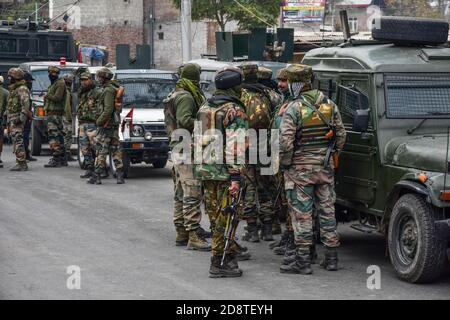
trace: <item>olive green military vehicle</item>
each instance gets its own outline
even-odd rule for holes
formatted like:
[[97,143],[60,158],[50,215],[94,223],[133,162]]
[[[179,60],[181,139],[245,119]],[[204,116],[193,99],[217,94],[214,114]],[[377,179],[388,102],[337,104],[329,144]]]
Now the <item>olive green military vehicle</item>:
[[450,96],[450,49],[448,45],[448,26],[446,22],[415,19],[386,17],[381,19],[381,25],[373,31],[374,41],[359,43],[351,40],[337,47],[319,48],[308,52],[302,62],[311,65],[316,75],[315,84],[336,101],[348,133],[347,142],[340,156],[340,164],[336,174],[337,216],[340,221],[360,220],[351,227],[364,232],[380,232],[386,235],[390,259],[399,277],[404,280],[415,283],[431,282],[437,279],[445,269],[449,269],[447,259],[450,235],[450,167],[449,158]]

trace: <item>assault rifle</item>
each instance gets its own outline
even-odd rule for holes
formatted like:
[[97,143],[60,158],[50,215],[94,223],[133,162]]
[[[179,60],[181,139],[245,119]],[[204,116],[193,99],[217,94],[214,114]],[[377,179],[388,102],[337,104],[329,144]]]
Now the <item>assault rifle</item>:
[[243,192],[243,188],[240,188],[239,191],[238,196],[233,198],[231,205],[228,206],[223,209],[223,213],[227,215],[227,220],[225,232],[225,244],[222,258],[221,262],[221,266],[223,266],[225,261],[226,254],[234,238],[238,224],[239,220],[238,219],[238,207],[241,201]]

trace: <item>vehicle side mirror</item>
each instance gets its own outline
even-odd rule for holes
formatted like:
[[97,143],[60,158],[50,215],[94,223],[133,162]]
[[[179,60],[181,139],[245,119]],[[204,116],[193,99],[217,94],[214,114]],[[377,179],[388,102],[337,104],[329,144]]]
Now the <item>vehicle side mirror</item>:
[[352,131],[358,132],[362,132],[363,133],[368,131],[369,124],[370,118],[370,109],[359,109],[361,110],[356,110],[356,114],[355,114],[353,126]]

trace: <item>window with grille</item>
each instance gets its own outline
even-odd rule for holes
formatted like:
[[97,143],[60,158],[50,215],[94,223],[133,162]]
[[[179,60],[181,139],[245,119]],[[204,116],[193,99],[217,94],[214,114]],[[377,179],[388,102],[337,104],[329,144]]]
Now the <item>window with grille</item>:
[[392,74],[385,76],[385,85],[387,113],[387,118],[437,118],[445,116],[450,117],[450,75],[446,74],[426,74],[416,75]]

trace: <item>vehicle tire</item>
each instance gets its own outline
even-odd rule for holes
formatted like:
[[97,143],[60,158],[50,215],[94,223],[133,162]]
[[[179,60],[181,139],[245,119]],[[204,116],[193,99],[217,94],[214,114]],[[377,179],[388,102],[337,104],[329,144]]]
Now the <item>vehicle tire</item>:
[[155,161],[152,163],[154,168],[159,169],[165,168],[167,164],[168,159],[163,159]]
[[42,137],[40,132],[37,128],[34,123],[34,121],[32,121],[31,134],[31,138],[30,136],[31,144],[30,142],[31,148],[31,155],[34,156],[40,156],[42,148]]
[[426,203],[424,198],[416,194],[406,194],[401,197],[394,206],[389,224],[388,237],[388,243],[390,258],[393,265],[399,277],[403,280],[413,283],[426,283],[433,282],[441,275],[446,254],[447,243],[437,238],[434,225],[436,210],[430,204]]
[[[422,18],[410,17],[390,17],[386,16],[380,18],[378,28],[374,26],[372,30],[372,36],[374,40],[391,41],[396,44],[403,45],[439,45],[447,42],[448,40],[449,25],[446,21]],[[374,20],[375,24],[378,20]]]
[[[125,153],[123,153],[123,159],[122,157],[123,165],[123,172],[124,178],[128,178],[129,172],[131,166],[131,162],[129,156]],[[108,157],[109,169],[114,178],[117,178],[116,169],[111,152],[110,153]]]

